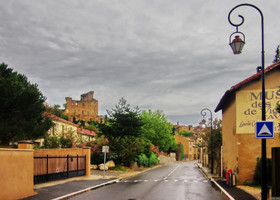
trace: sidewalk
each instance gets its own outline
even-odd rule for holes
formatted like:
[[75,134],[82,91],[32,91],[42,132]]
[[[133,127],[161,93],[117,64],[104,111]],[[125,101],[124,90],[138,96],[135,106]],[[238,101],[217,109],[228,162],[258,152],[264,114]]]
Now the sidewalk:
[[226,180],[222,179],[221,177],[217,177],[216,175],[211,174],[210,170],[207,168],[202,166],[201,163],[196,164],[198,165],[204,175],[213,183],[215,187],[219,188],[230,200],[257,200],[257,198],[256,198],[247,192],[237,187],[231,187],[226,184]]
[[65,199],[82,193],[88,191],[107,185],[115,183],[122,180],[122,179],[127,177],[131,177],[157,167],[159,167],[162,165],[158,165],[151,168],[140,169],[136,171],[114,172],[110,171],[106,171],[104,178],[103,174],[104,176],[103,171],[97,170],[91,170],[91,176],[88,177],[84,176],[60,180],[39,184],[34,185],[34,190],[37,194],[33,196],[23,199],[26,200],[47,200],[52,199],[56,200]]

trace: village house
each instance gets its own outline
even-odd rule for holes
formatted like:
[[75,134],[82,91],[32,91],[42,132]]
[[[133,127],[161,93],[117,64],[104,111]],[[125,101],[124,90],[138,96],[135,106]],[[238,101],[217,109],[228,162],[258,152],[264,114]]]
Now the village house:
[[[215,110],[215,112],[222,110],[222,135],[223,133],[222,163],[223,171],[231,169],[236,176],[239,184],[243,184],[244,182],[253,180],[254,175],[254,171],[256,167],[257,159],[261,157],[261,139],[257,139],[255,135],[255,121],[261,121],[261,71],[257,71],[257,73],[241,82],[235,85],[225,92]],[[266,117],[267,121],[274,121],[274,126],[275,135],[273,139],[267,139],[267,157],[271,159],[271,147],[280,147],[279,129],[280,115],[276,110],[277,104],[280,104],[280,93],[279,89],[280,83],[280,62],[278,62],[273,64],[265,69],[266,104]]]
[[194,160],[198,159],[198,148],[196,144],[196,142],[193,138],[185,137],[181,135],[174,135],[175,139],[178,144],[182,144],[184,147],[184,159],[187,160]]
[[191,125],[185,126],[187,125],[179,125],[179,123],[176,124],[178,125],[173,125],[174,129],[174,133],[177,133],[181,131],[192,132],[194,132],[194,127]]
[[[57,136],[58,138],[62,137],[71,139],[75,144],[79,144],[88,141],[93,141],[95,137],[96,133],[93,131],[81,128],[78,127],[78,125],[66,120],[52,114],[47,113],[43,114],[48,117],[53,121],[54,125],[48,130],[47,135],[50,136]],[[38,146],[42,146],[45,139],[41,138],[34,141],[36,145],[36,142]]]

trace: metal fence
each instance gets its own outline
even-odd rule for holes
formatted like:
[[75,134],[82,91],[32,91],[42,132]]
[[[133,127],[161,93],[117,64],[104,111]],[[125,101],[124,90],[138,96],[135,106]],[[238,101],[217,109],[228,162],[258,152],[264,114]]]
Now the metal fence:
[[63,156],[51,156],[45,155],[47,156],[38,156],[34,157],[34,184],[45,182],[72,177],[78,176],[82,176],[86,174],[86,156],[69,156],[71,155]]

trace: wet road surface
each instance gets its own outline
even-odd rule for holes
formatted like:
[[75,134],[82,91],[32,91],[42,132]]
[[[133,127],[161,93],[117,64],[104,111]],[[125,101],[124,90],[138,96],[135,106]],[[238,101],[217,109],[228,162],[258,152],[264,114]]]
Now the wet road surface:
[[196,165],[197,160],[191,162],[178,162],[167,165],[151,170],[128,179],[125,179],[115,184],[99,188],[79,195],[71,198],[71,200],[83,200],[87,199],[96,200],[106,200],[110,199],[117,200],[188,200],[206,200],[210,199],[221,200],[227,199],[221,192],[212,187],[211,182],[205,178]]

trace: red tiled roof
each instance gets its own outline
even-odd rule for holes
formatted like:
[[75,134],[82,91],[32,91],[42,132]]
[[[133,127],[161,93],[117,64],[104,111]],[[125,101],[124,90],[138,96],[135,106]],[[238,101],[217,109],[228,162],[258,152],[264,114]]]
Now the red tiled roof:
[[66,120],[52,114],[46,112],[42,115],[48,117],[55,121],[59,121],[70,125],[75,126],[77,127],[78,125]]
[[78,127],[77,130],[78,133],[90,136],[95,136],[96,134],[94,131],[85,129],[82,129]]
[[[215,112],[217,112],[223,108],[225,104],[228,100],[235,92],[235,91],[239,89],[243,86],[256,79],[260,77],[261,77],[262,71],[259,71],[259,72],[244,80],[231,87],[229,90],[227,90],[221,99],[215,110]],[[270,71],[279,67],[280,67],[280,61],[277,62],[271,65],[265,69],[265,73],[269,72]]]

